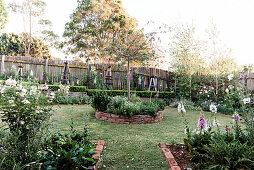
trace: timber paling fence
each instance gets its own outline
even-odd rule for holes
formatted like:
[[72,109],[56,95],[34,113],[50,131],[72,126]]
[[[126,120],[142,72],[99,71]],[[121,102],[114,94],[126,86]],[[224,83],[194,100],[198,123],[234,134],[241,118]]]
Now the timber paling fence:
[[[18,71],[18,66],[23,66],[22,70],[24,77],[28,77],[29,74],[31,78],[37,82],[41,83],[45,83],[45,79],[50,84],[60,83],[65,60],[51,60],[35,58],[31,57],[19,56],[0,56],[1,67],[0,65],[1,75],[3,75],[9,71],[14,70]],[[101,84],[105,83],[106,74],[108,70],[108,66],[111,66],[112,85],[113,89],[121,90],[126,89],[127,83],[127,68],[126,66],[103,64],[89,64],[76,61],[68,61],[68,64],[70,72],[70,85],[85,85],[89,88],[96,88]],[[156,88],[162,91],[169,91],[170,84],[172,79],[172,73],[164,70],[152,68],[144,67],[131,67],[131,80],[132,86],[139,90],[147,89],[152,77],[157,76],[157,83]]]
[[[70,85],[83,85],[89,88],[97,88],[101,85],[105,83],[106,74],[108,66],[111,66],[112,88],[119,90],[127,89],[127,67],[118,65],[98,64],[89,64],[76,61],[68,61],[68,64],[70,72]],[[27,77],[32,71],[33,75],[29,77],[40,83],[45,83],[45,80],[50,84],[60,83],[65,60],[54,60],[40,59],[31,57],[17,56],[0,56],[0,64],[1,75],[9,71],[14,69],[18,72],[18,66],[23,66],[23,74]],[[173,79],[174,74],[170,72],[164,70],[152,68],[144,67],[131,67],[131,77],[134,81],[131,81],[131,86],[137,90],[141,90],[148,89],[151,78],[155,76],[157,77],[157,82],[156,89],[162,91],[173,91],[177,84]],[[254,91],[254,73],[244,73],[239,80],[243,83],[247,85],[248,89]]]

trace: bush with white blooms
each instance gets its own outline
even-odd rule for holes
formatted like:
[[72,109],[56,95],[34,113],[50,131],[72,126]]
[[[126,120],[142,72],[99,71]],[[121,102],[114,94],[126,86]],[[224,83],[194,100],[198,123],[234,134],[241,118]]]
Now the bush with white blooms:
[[30,134],[34,134],[46,123],[50,116],[50,112],[52,109],[51,104],[53,99],[55,98],[55,94],[49,90],[45,85],[41,87],[26,85],[28,86],[24,87],[16,81],[10,78],[4,82],[0,82],[0,112],[2,115],[2,121],[8,124],[11,133],[21,135],[24,137]]

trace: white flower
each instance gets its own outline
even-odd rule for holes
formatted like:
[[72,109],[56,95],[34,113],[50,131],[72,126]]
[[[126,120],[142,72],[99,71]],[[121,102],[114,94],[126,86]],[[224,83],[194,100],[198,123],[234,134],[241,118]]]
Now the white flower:
[[30,102],[26,99],[25,99],[21,102],[25,104],[30,104]]
[[32,95],[36,94],[37,88],[36,86],[31,86],[30,96],[31,95]]
[[27,92],[27,90],[26,89],[22,89],[20,95],[21,97],[25,97]]
[[213,126],[218,126],[216,127],[220,126],[220,123],[216,121],[218,120],[214,119],[213,124]]
[[24,121],[20,121],[20,125],[24,125],[26,123]]
[[64,89],[64,93],[69,93],[69,91],[70,87],[68,86],[67,85]]
[[9,100],[8,102],[11,104],[15,103],[14,102],[14,100]]
[[228,75],[228,80],[231,81],[233,79],[234,75],[233,74],[229,74],[231,75]]
[[229,89],[228,88],[224,91],[227,93],[229,93]]
[[43,85],[44,90],[48,90],[48,85],[46,84]]
[[186,111],[182,102],[181,101],[178,105],[178,113],[185,113]]
[[31,69],[30,76],[33,77],[33,75],[34,75],[32,70]]
[[1,94],[5,93],[5,87],[1,87],[0,89],[0,93],[3,93]]
[[187,134],[187,128],[184,129],[184,134]]
[[6,85],[10,86],[14,86],[18,83],[16,81],[9,78],[9,80],[8,78],[5,82]]
[[251,99],[249,98],[245,98],[241,101],[245,102],[243,103],[246,104],[250,103]]
[[55,99],[55,93],[54,92],[50,92],[50,94],[49,98],[51,99]]
[[213,113],[217,113],[217,109],[216,105],[213,104],[215,103],[211,103],[210,107],[210,111]]
[[61,92],[62,90],[63,92],[64,87],[61,83],[59,87]]

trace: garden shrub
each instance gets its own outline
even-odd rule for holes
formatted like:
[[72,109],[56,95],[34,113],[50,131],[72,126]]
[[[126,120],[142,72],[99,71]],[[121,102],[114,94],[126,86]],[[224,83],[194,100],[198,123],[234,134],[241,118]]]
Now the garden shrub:
[[8,131],[4,138],[0,139],[1,146],[3,151],[0,151],[0,156],[1,160],[0,169],[13,169],[13,167],[21,168],[21,166],[32,166],[31,163],[37,161],[37,153],[41,148],[43,144],[42,141],[44,133],[47,129],[48,125],[48,121],[50,117],[52,108],[50,106],[54,97],[54,93],[48,91],[43,88],[38,88],[35,86],[31,86],[23,87],[14,80],[12,79],[8,79],[4,82],[0,83],[0,113],[2,116],[2,122],[8,125]]
[[[146,98],[155,97],[156,94],[159,93],[159,98],[171,98],[175,97],[175,96],[174,92],[161,92],[151,91],[153,92],[149,91],[131,91],[131,94],[136,94],[136,96],[142,97]],[[99,91],[103,91],[107,93],[108,93],[109,96],[127,96],[127,90],[103,90],[91,89],[87,89],[87,93],[90,97],[91,96],[95,93]]]
[[144,101],[140,107],[140,114],[143,115],[149,115],[153,117],[156,117],[156,114],[159,109],[160,109],[158,105],[156,103],[148,101]]
[[127,116],[140,115],[150,115],[154,117],[156,116],[157,111],[162,110],[164,110],[165,103],[162,101],[158,101],[150,102],[152,101],[134,102],[129,102],[126,97],[122,96],[118,96],[110,97],[107,96],[107,93],[103,92],[97,92],[97,93],[98,94],[94,95],[94,98],[92,106],[97,110],[104,112]]
[[70,95],[71,94],[59,93],[56,92],[56,95],[54,101],[55,104],[91,104],[92,102],[92,98],[86,94]]
[[[85,86],[75,86],[67,85],[70,87],[69,90],[71,92],[86,92],[87,90]],[[52,91],[58,91],[60,89],[59,85],[48,85],[49,89],[52,89]]]
[[107,109],[107,105],[108,105],[110,101],[110,97],[107,95],[109,94],[103,91],[99,91],[95,93],[94,92],[92,106],[95,110],[104,111],[108,110]]
[[99,159],[93,159],[91,155],[96,154],[95,147],[95,145],[89,141],[88,136],[87,130],[85,128],[83,131],[79,131],[72,129],[70,134],[66,134],[58,133],[51,135],[46,141],[46,145],[47,147],[45,151],[41,151],[40,154],[40,158],[42,161],[43,165],[43,169],[86,169],[90,166],[91,166],[95,165],[98,160]]
[[204,169],[240,169],[238,168],[250,169],[254,168],[254,155],[253,153],[254,145],[248,142],[248,137],[244,135],[240,135],[240,139],[236,132],[229,132],[223,133],[219,131],[215,132],[209,131],[204,132],[196,134],[188,134],[188,139],[184,140],[186,145],[192,156],[193,167],[199,169],[199,168]]

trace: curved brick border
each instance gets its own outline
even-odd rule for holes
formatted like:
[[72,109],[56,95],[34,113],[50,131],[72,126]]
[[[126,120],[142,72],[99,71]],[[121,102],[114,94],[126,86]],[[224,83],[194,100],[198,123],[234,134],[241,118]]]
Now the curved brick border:
[[181,170],[181,169],[178,165],[175,159],[174,158],[174,157],[170,150],[167,146],[171,145],[167,143],[159,143],[158,145],[161,149],[163,154],[166,159],[167,162],[171,170]]
[[95,149],[97,153],[92,156],[94,159],[98,159],[100,160],[96,163],[96,165],[88,167],[88,170],[96,170],[101,166],[102,162],[103,161],[99,159],[101,157],[101,154],[103,150],[104,144],[105,146],[105,141],[103,140],[99,140],[93,143],[95,143]]
[[162,111],[158,111],[156,117],[153,117],[149,115],[135,115],[131,117],[126,116],[122,116],[114,114],[106,113],[98,111],[95,111],[95,117],[98,119],[113,123],[124,124],[150,124],[160,122],[163,118],[163,116]]

